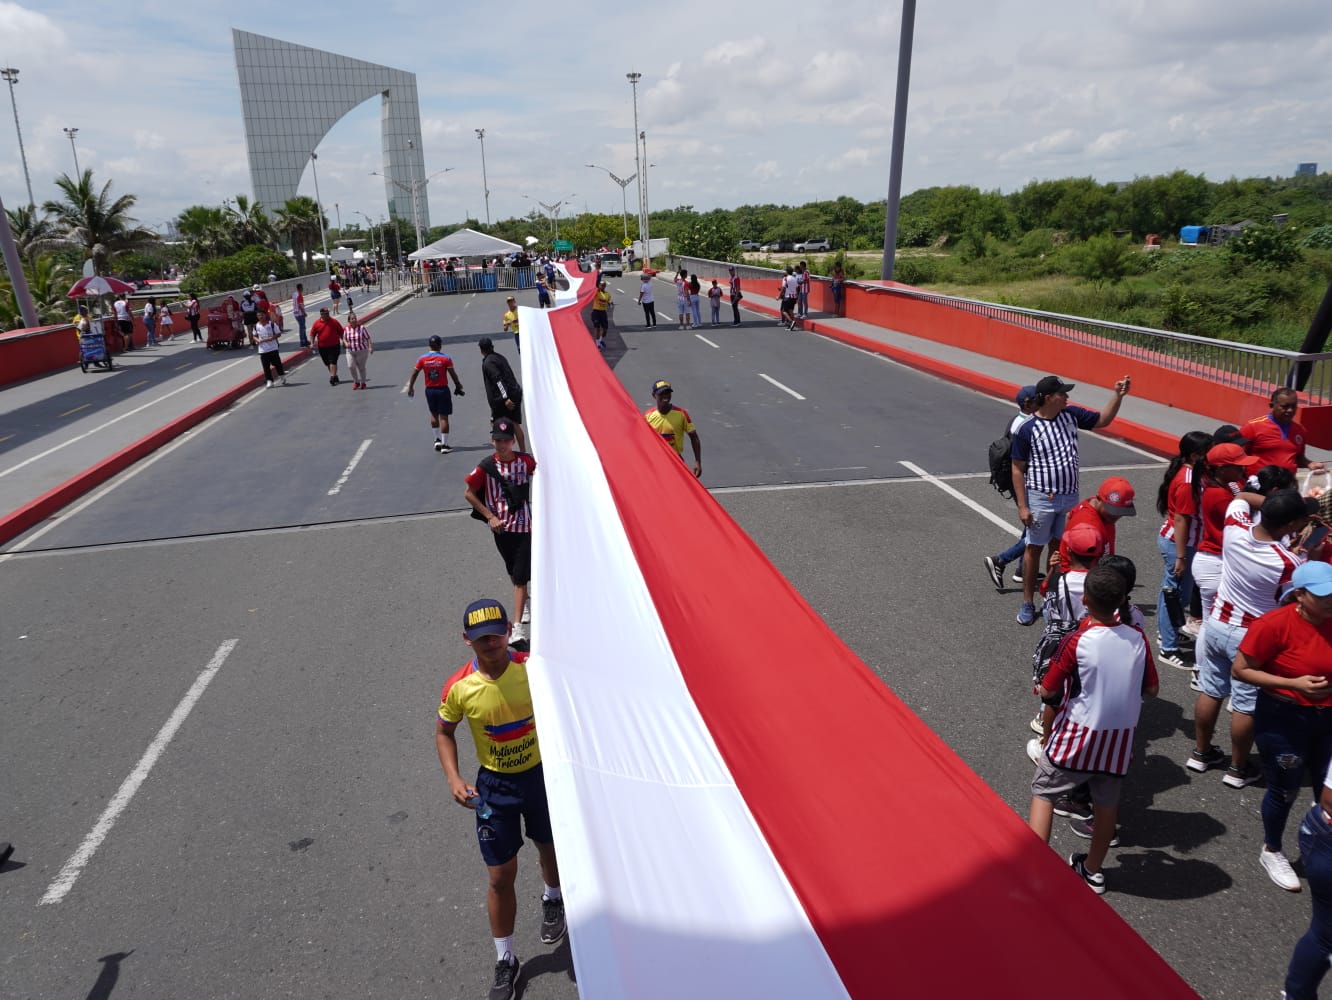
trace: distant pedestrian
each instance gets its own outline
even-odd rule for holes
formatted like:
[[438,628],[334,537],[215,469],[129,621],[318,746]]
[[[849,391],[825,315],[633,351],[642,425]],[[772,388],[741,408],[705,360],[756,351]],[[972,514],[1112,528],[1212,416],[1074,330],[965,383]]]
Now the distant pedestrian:
[[779,324],[793,330],[796,320],[795,310],[797,306],[799,290],[799,280],[792,267],[788,265],[785,270],[785,275],[781,282],[778,297],[781,302]]
[[801,260],[795,267],[798,283],[798,291],[797,314],[799,318],[806,318],[808,314],[808,303],[811,281],[807,262]]
[[550,292],[544,275],[538,274],[536,278],[536,284],[539,308],[545,309],[551,307],[552,303]]
[[689,298],[693,327],[698,328],[702,326],[701,311],[701,286],[697,273],[691,273],[689,277]]
[[332,313],[336,316],[340,310],[340,303],[342,296],[342,287],[336,277],[332,277],[328,285],[328,289],[332,305]]
[[279,330],[266,311],[261,311],[254,331],[254,335],[259,358],[266,382],[265,388],[272,388],[277,380],[284,386],[288,384],[279,348]]
[[306,327],[307,316],[302,283],[298,283],[295,288],[295,292],[292,299],[292,313],[298,327],[299,346],[308,347],[310,343],[307,336]]
[[689,289],[687,279],[687,272],[680,270],[675,279],[675,284],[677,300],[677,312],[678,328],[684,331],[690,324],[690,310]]
[[200,329],[199,323],[201,312],[201,306],[196,294],[192,293],[186,305],[186,317],[190,325],[193,337],[193,342],[203,342],[204,338]]
[[322,307],[320,311],[320,315],[311,328],[311,336],[322,360],[329,372],[329,385],[334,386],[339,385],[338,362],[341,351],[343,328],[340,322],[331,316],[327,307]]
[[124,341],[124,351],[133,351],[133,339],[134,323],[126,293],[120,293],[113,303],[113,309],[116,319],[118,329]]
[[367,389],[367,363],[369,355],[375,350],[369,330],[359,320],[349,306],[347,322],[343,330],[342,344],[348,354],[349,371],[353,379],[353,390]]
[[158,346],[158,341],[156,335],[157,310],[155,297],[149,297],[142,310],[142,317],[147,335],[147,345],[152,346]]
[[720,309],[723,292],[719,285],[718,280],[714,278],[707,294],[709,299],[711,325],[715,327],[720,325]]
[[743,298],[741,286],[741,280],[734,265],[730,265],[729,270],[729,299],[733,314],[733,326],[741,325],[739,305]]
[[602,281],[593,297],[591,316],[594,336],[599,350],[604,350],[606,337],[608,332],[608,320],[611,303],[611,297],[606,288],[606,283]]
[[654,300],[654,293],[651,276],[643,272],[640,276],[640,285],[637,300],[644,310],[645,328],[655,327],[657,323]]
[[512,295],[506,298],[506,310],[502,318],[503,333],[513,333],[516,349],[521,353],[519,330],[519,315],[517,309],[516,300]]
[[453,411],[453,402],[449,393],[448,382],[451,377],[454,387],[453,394],[462,398],[465,393],[454,365],[450,356],[442,352],[442,338],[436,335],[430,337],[428,343],[429,351],[418,358],[409,380],[407,391],[409,398],[413,397],[417,376],[424,373],[424,392],[430,415],[430,425],[435,431],[434,449],[438,453],[450,453],[452,449],[447,442],[450,428],[449,418]]
[[845,277],[843,265],[840,261],[834,264],[831,281],[831,289],[833,298],[835,315],[844,316]]
[[245,289],[242,293],[240,301],[241,316],[248,342],[253,345],[254,341],[254,328],[258,321],[258,311],[260,304],[260,298],[258,294],[260,287],[256,284],[250,289]]
[[158,326],[160,335],[159,341],[169,341],[172,337],[173,333],[174,319],[169,302],[164,302],[159,311]]

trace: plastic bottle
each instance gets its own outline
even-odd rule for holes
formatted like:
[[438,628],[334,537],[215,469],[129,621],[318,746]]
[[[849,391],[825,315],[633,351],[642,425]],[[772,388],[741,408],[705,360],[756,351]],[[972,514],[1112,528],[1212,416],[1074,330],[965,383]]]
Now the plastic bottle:
[[477,818],[481,820],[488,820],[493,814],[493,809],[484,799],[480,794],[471,797],[467,800],[467,804],[474,808]]

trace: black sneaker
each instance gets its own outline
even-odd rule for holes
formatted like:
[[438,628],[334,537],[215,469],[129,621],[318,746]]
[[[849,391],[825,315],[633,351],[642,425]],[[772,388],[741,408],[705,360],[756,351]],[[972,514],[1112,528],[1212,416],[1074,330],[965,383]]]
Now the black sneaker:
[[1054,813],[1062,817],[1089,823],[1092,818],[1092,811],[1090,805],[1075,801],[1066,794],[1058,797],[1054,804]]
[[540,931],[540,939],[543,944],[552,945],[557,943],[565,937],[567,928],[563,899],[549,899],[542,897],[542,919]]
[[508,954],[506,958],[496,963],[493,984],[489,991],[488,1000],[512,1000],[515,994],[515,989],[519,979],[521,966],[515,955]]
[[987,555],[984,559],[984,563],[987,572],[997,590],[1003,590],[1003,576],[1005,564],[995,558]]
[[441,445],[439,450],[443,453],[446,454],[452,453],[453,450],[451,446],[445,443]]
[[1230,758],[1218,747],[1212,744],[1205,753],[1198,751],[1195,747],[1185,765],[1188,769],[1201,773],[1226,764]]
[[[1073,870],[1092,891],[1099,895],[1103,895],[1107,889],[1103,873],[1090,873],[1085,866],[1087,855],[1083,853],[1077,853],[1069,856],[1069,863]],[[494,994],[492,990],[492,1000],[494,1000]]]
[[444,445],[441,439],[437,438],[434,443],[434,450],[438,453],[443,452],[445,446]]
[[[1076,835],[1084,839],[1091,839],[1093,835],[1093,824],[1089,821],[1075,819],[1070,822],[1070,829]],[[1114,847],[1119,846],[1120,842],[1118,827],[1116,829],[1110,842],[1109,846]]]
[[1225,785],[1232,788],[1240,789],[1258,783],[1262,777],[1261,771],[1251,764],[1247,764],[1240,768],[1229,766],[1222,780]]

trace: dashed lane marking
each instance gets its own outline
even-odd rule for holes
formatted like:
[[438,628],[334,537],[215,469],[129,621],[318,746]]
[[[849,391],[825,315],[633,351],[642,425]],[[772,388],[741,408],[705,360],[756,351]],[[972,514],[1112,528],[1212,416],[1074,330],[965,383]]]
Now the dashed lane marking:
[[768,375],[763,373],[758,373],[759,377],[792,396],[798,400],[804,401],[806,397]]

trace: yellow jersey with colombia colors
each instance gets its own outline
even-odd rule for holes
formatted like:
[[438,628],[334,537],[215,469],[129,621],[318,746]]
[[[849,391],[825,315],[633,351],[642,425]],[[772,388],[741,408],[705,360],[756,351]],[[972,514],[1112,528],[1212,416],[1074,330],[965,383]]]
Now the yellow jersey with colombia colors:
[[477,670],[475,661],[470,662],[449,678],[445,685],[438,710],[439,720],[450,725],[456,725],[466,717],[471,730],[480,766],[494,772],[513,773],[525,771],[541,763],[525,660],[526,656],[512,658],[499,680],[491,680]]
[[668,413],[662,414],[655,406],[645,411],[645,417],[650,426],[668,442],[682,456],[684,452],[684,441],[686,434],[694,431],[695,427],[686,410],[674,406]]

